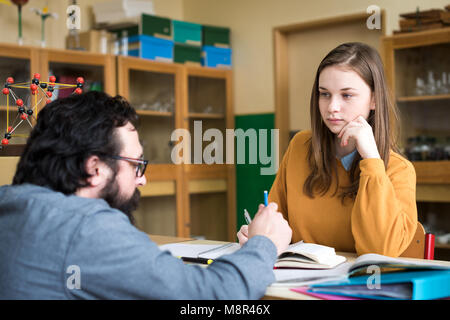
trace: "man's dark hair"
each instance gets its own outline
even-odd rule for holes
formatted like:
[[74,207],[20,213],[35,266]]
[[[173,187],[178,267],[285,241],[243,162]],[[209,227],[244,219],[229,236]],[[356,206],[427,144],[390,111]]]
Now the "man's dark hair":
[[85,169],[85,162],[91,155],[96,155],[106,163],[116,172],[116,162],[105,155],[118,155],[122,148],[121,144],[115,133],[116,128],[124,126],[129,122],[136,127],[138,119],[136,112],[125,99],[120,96],[113,97],[101,92],[89,92],[79,95],[72,95],[66,98],[56,100],[47,105],[39,112],[36,125],[31,132],[20,160],[13,180],[13,184],[29,183],[47,187],[65,194],[74,194],[78,188],[87,186],[86,179],[90,176]]

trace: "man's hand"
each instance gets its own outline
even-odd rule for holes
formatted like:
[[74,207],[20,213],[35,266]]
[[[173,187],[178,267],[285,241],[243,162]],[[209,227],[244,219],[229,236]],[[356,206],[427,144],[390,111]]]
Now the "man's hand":
[[246,225],[242,226],[240,230],[237,234],[240,244],[243,245],[250,238],[257,235],[267,236],[276,246],[278,255],[285,250],[291,241],[292,231],[287,222],[280,212],[276,212],[278,208],[277,204],[272,202],[266,207],[261,204],[257,213],[249,226]]

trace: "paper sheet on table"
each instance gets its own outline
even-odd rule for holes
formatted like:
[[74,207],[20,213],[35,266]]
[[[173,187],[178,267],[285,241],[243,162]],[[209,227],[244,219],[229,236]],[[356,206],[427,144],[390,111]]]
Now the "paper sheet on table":
[[307,285],[333,280],[337,280],[345,278],[349,269],[353,263],[347,262],[332,269],[316,270],[318,269],[275,269],[274,271],[276,282],[272,283],[271,286],[298,286]]
[[175,243],[158,246],[162,250],[168,250],[173,256],[180,257],[202,257],[210,259],[214,259],[223,255],[232,253],[239,249],[240,247],[238,243],[220,244],[221,245],[213,244],[193,244]]

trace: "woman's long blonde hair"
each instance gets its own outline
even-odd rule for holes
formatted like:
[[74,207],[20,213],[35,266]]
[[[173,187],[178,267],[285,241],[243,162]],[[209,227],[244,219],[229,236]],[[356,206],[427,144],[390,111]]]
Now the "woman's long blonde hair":
[[[323,59],[318,68],[311,94],[310,108],[312,135],[307,157],[311,172],[304,184],[303,189],[305,194],[312,198],[317,194],[322,196],[327,193],[331,186],[334,174],[337,183],[334,195],[338,192],[339,185],[336,162],[336,154],[334,141],[335,137],[322,120],[319,107],[319,78],[321,71],[327,67],[337,65],[345,67],[357,73],[366,83],[370,87],[375,103],[375,110],[370,111],[368,122],[372,128],[379,153],[387,168],[390,150],[398,151],[394,131],[398,121],[397,112],[386,84],[383,66],[380,56],[374,48],[362,43],[344,43],[334,49]],[[354,159],[349,172],[351,184],[346,187],[341,187],[339,195],[343,202],[346,197],[354,199],[358,190],[360,173],[359,164],[361,158],[358,153]]]

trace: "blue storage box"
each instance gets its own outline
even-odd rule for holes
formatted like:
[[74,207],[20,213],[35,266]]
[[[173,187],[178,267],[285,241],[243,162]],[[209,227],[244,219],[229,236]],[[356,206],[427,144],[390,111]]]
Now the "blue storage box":
[[176,20],[172,20],[173,38],[175,43],[179,43],[198,46],[200,47],[202,44],[202,26],[199,24]]
[[202,65],[208,67],[213,67],[220,68],[231,69],[231,64],[232,66],[231,59],[232,49],[228,48],[219,48],[211,46],[203,46],[202,61]]
[[159,61],[166,62],[173,62],[174,56],[174,42],[171,40],[162,39],[151,36],[143,35],[136,35],[128,38],[128,55],[143,58]]

